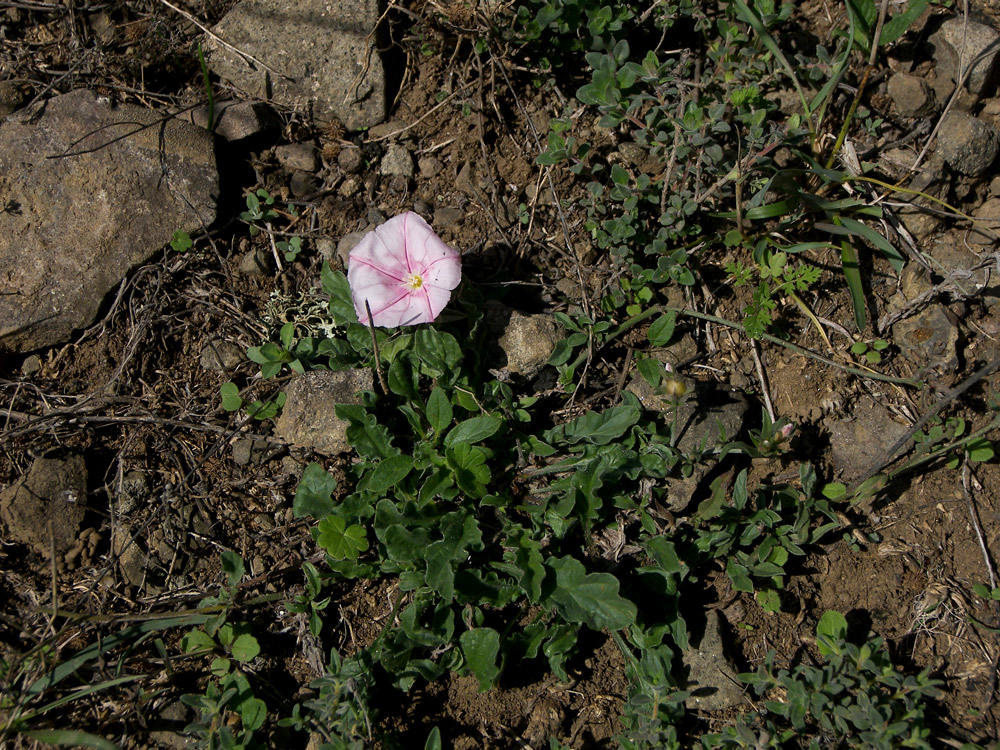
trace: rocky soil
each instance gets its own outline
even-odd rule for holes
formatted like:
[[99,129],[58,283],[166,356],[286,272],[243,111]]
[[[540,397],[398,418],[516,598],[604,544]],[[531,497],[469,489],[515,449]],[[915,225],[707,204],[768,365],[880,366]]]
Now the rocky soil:
[[[422,215],[462,255],[466,277],[496,290],[516,280],[518,291],[490,304],[494,371],[534,394],[552,394],[559,388],[547,360],[563,332],[551,314],[594,303],[620,270],[592,247],[578,217],[563,215],[582,190],[566,173],[549,185],[534,157],[564,92],[541,86],[513,62],[473,54],[473,31],[493,22],[498,4],[395,3],[386,18],[375,0],[333,4],[319,0],[207,0],[187,3],[0,3],[0,446],[0,659],[45,643],[56,662],[145,615],[182,612],[219,588],[219,551],[234,550],[245,559],[253,592],[291,596],[302,591],[301,562],[321,560],[305,522],[292,515],[291,500],[304,465],[319,457],[335,472],[352,459],[333,406],[374,385],[369,370],[259,380],[245,350],[276,339],[283,323],[322,331],[326,300],[319,289],[322,264],[338,269],[366,231],[406,209]],[[799,427],[792,453],[775,475],[808,458],[845,483],[900,456],[898,442],[940,404],[976,428],[989,420],[995,396],[1000,316],[996,227],[1000,226],[1000,99],[997,95],[999,23],[986,2],[971,23],[938,7],[924,16],[877,70],[868,107],[874,125],[855,139],[856,154],[891,182],[912,172],[910,200],[886,199],[894,219],[880,228],[913,253],[898,279],[888,270],[870,284],[876,336],[890,343],[884,370],[932,385],[919,393],[860,378],[778,347],[758,346],[719,327],[690,326],[670,356],[701,368],[682,447],[698,445],[721,424],[736,435],[767,399]],[[812,639],[816,613],[836,608],[885,637],[898,664],[930,671],[945,684],[936,719],[949,739],[984,743],[1000,735],[995,698],[1000,645],[994,633],[1000,614],[971,587],[993,581],[1000,528],[1000,472],[991,462],[929,469],[902,482],[893,498],[845,518],[844,537],[811,558],[782,594],[782,612],[771,615],[720,576],[706,596],[700,652],[687,666],[716,690],[692,708],[720,722],[748,701],[730,678],[758,664],[770,648],[789,660]],[[452,747],[543,746],[551,735],[572,747],[612,747],[626,687],[621,656],[610,639],[596,639],[567,684],[539,671],[481,695],[474,677],[447,679],[383,701],[384,721],[404,738],[423,738],[432,725],[447,727]],[[147,686],[59,709],[50,720],[112,737],[124,747],[181,747],[190,712],[178,695],[200,689],[197,667],[185,664],[171,671],[149,643],[130,656],[129,669],[153,675]],[[311,639],[300,615],[278,614],[259,667],[275,702],[300,696],[333,647],[345,653],[371,641],[392,609],[384,588],[345,585],[335,589],[323,641]],[[650,409],[659,406],[623,357],[594,363],[579,403],[601,404],[628,388]],[[284,390],[288,401],[278,420],[249,420],[221,408],[219,387],[232,380],[247,402]],[[850,320],[843,283],[809,299],[822,321]],[[798,21],[820,40],[829,32],[825,2],[803,3]],[[709,313],[739,321],[746,297],[719,294]],[[247,218],[247,195],[262,188],[274,199],[270,218]],[[789,327],[797,344],[823,349],[813,328],[799,320]],[[212,75],[213,104],[207,104],[197,44]],[[835,323],[829,334],[842,350],[857,338]],[[669,511],[681,512],[701,477],[696,477]],[[179,631],[158,634],[176,654]],[[277,245],[300,236],[301,252]]]

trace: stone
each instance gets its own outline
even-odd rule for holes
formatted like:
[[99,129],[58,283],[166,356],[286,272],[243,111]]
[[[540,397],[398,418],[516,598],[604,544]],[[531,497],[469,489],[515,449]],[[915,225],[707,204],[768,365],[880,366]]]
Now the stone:
[[442,163],[436,156],[420,156],[417,164],[417,168],[422,176],[428,178],[433,178],[440,172],[443,167]]
[[41,370],[42,364],[40,357],[36,355],[30,355],[22,362],[21,371],[25,376],[29,376],[33,375]]
[[379,0],[358,0],[348,3],[332,3],[327,0],[242,0],[212,29],[213,33],[240,51],[264,63],[270,70],[239,55],[207,36],[205,42],[212,71],[252,97],[272,101],[279,105],[308,113],[319,122],[341,121],[350,131],[378,125],[385,117],[387,104],[384,70],[376,39],[368,39],[380,20]]
[[361,404],[358,391],[373,389],[373,375],[369,368],[341,371],[309,371],[292,379],[285,389],[286,401],[281,413],[275,423],[275,434],[298,447],[311,449],[324,455],[333,456],[349,451],[351,447],[346,435],[348,423],[336,416],[335,409],[336,404]]
[[66,458],[39,458],[34,460],[27,473],[0,494],[0,521],[6,528],[5,540],[25,545],[44,557],[49,559],[53,549],[58,561],[75,546],[85,516],[87,503],[87,470],[82,456],[74,455]]
[[958,84],[960,76],[959,63],[960,57],[966,70],[981,54],[986,53],[983,58],[974,64],[966,80],[966,86],[969,92],[978,95],[988,93],[995,83],[998,32],[990,26],[956,17],[944,22],[938,31],[931,35],[928,42],[933,46],[936,71],[939,78],[949,78]]
[[939,131],[937,142],[937,153],[955,170],[965,175],[976,176],[986,173],[994,162],[1000,149],[1000,133],[992,126],[964,112],[953,110],[946,115]]
[[258,276],[267,275],[271,273],[273,262],[273,253],[264,247],[257,247],[247,252],[241,260],[239,267],[239,272],[244,275],[251,276]]
[[387,176],[397,175],[412,179],[414,175],[414,163],[412,155],[406,147],[400,144],[391,144],[387,148],[381,160],[380,167],[380,174]]
[[544,368],[561,337],[560,329],[554,317],[546,314],[527,315],[494,302],[487,304],[487,321],[491,329],[498,332],[498,343],[505,361],[501,366],[509,373],[533,378]]
[[299,171],[294,171],[289,180],[289,189],[293,197],[300,199],[307,199],[319,192],[322,188],[323,182],[315,175],[310,173]]
[[830,434],[831,462],[834,470],[840,475],[851,477],[862,471],[866,470],[876,456],[882,455],[898,441],[908,430],[906,426],[896,422],[885,408],[871,399],[863,398],[857,403],[850,418],[835,421],[828,423]]
[[[14,351],[29,351],[67,341],[75,330],[93,323],[105,295],[118,285],[128,271],[152,257],[179,230],[195,233],[215,220],[218,183],[213,137],[201,128],[135,105],[115,106],[88,90],[76,90],[12,115],[0,123],[0,205],[10,207],[0,217],[0,343]],[[25,248],[45,249],[26,253]]]
[[[680,435],[676,445],[682,453],[689,454],[711,449],[725,441],[737,438],[743,431],[743,427],[749,408],[745,395],[739,390],[725,388],[715,382],[688,382],[689,391],[686,398],[680,403],[677,424]],[[673,425],[674,402],[652,387],[641,375],[637,373],[625,388],[638,398],[645,408],[662,412],[668,425]]]
[[466,218],[466,211],[453,207],[442,207],[435,210],[433,214],[433,225],[436,227],[450,227],[461,223]]
[[[211,131],[228,142],[235,143],[279,132],[282,126],[281,120],[273,108],[264,102],[250,102],[232,100],[215,103]],[[209,107],[204,105],[177,116],[201,128],[209,128]]]
[[887,85],[888,95],[893,101],[899,114],[905,117],[912,117],[916,118],[929,116],[935,111],[936,103],[934,91],[927,81],[920,77],[901,72],[896,72],[890,78]]
[[958,330],[948,313],[946,306],[939,304],[932,304],[912,317],[900,321],[892,326],[893,341],[897,343],[903,356],[920,368],[928,367],[943,373],[955,371],[958,365],[957,350]]
[[279,164],[285,169],[291,171],[297,170],[305,172],[315,172],[320,168],[321,164],[318,150],[313,143],[294,143],[274,147],[274,154]]
[[734,708],[743,702],[743,689],[732,661],[726,652],[721,632],[721,617],[717,610],[708,610],[705,630],[700,640],[682,653],[682,662],[688,671],[686,689],[691,693],[684,703],[688,709],[706,711],[721,711]]
[[973,210],[972,215],[978,222],[968,234],[968,241],[973,245],[989,246],[995,244],[1000,236],[1000,197],[991,197]]
[[336,252],[342,263],[345,270],[348,267],[350,251],[354,249],[366,235],[368,232],[352,232],[343,236],[338,243]]
[[341,149],[337,156],[338,167],[346,174],[353,174],[359,172],[363,165],[363,158],[360,147],[352,146],[348,146]]
[[231,342],[220,339],[211,339],[203,346],[199,359],[201,367],[207,370],[216,371],[230,371],[246,360],[246,353],[242,348]]

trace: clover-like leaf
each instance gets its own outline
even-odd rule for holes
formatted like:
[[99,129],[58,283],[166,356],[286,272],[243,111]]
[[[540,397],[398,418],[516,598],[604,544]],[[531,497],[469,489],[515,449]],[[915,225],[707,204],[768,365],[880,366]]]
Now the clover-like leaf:
[[347,526],[344,520],[336,516],[328,515],[319,522],[318,527],[317,541],[333,559],[356,559],[360,554],[368,549],[368,542],[365,529],[359,525]]

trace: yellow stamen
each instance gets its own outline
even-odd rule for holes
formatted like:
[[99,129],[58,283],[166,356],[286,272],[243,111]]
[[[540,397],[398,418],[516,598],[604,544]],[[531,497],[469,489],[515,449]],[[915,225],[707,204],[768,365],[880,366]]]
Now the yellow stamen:
[[414,290],[420,289],[423,284],[423,278],[418,274],[408,274],[404,281],[405,285]]

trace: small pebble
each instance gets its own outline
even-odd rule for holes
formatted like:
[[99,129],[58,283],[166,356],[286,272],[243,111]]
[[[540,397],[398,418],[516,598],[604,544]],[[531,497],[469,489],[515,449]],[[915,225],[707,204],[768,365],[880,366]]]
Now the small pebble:
[[349,146],[342,149],[339,153],[337,159],[339,168],[346,174],[351,174],[356,173],[361,170],[363,162],[362,154],[360,149],[354,146]]

